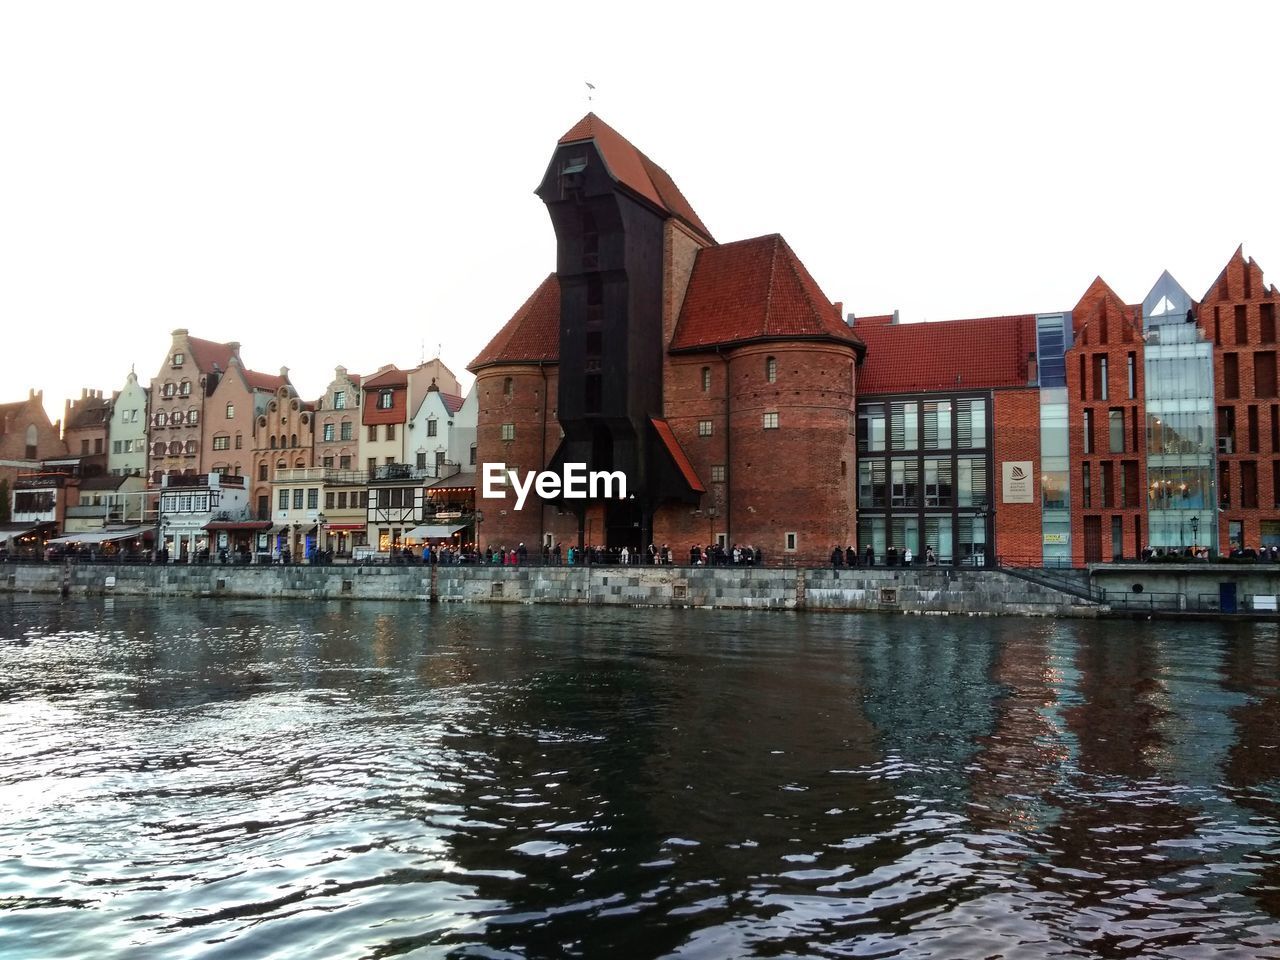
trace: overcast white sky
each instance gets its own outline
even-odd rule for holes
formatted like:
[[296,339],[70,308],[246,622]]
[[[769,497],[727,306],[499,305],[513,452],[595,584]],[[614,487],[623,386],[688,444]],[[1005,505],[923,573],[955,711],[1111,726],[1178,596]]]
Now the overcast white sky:
[[588,109],[584,80],[598,85],[593,109],[667,170],[720,241],[783,233],[830,297],[860,315],[901,309],[903,321],[1070,309],[1096,274],[1135,303],[1166,266],[1198,299],[1239,243],[1280,283],[1279,4],[848,4],[615,4],[241,3],[0,3],[0,401],[40,386],[53,416],[80,387],[119,388],[133,363],[145,381],[158,369],[175,326],[212,339],[241,341],[247,364],[269,372],[287,364],[304,395],[318,395],[339,362],[359,373],[440,353],[459,373],[554,264],[553,231],[534,190],[559,136]]

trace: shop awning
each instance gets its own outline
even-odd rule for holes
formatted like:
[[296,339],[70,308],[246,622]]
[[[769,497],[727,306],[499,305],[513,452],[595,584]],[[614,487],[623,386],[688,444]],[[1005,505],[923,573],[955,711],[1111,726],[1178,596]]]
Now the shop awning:
[[417,540],[442,539],[452,537],[454,533],[466,529],[466,525],[424,525],[413,528],[404,534],[404,540]]
[[325,529],[331,531],[362,531],[366,530],[367,524],[363,523],[325,523]]
[[154,528],[149,526],[138,526],[127,528],[79,533],[48,540],[48,545],[73,544],[92,545],[134,539],[154,534]]
[[265,531],[272,526],[271,521],[261,520],[257,521],[212,521],[206,524],[204,529],[208,531]]

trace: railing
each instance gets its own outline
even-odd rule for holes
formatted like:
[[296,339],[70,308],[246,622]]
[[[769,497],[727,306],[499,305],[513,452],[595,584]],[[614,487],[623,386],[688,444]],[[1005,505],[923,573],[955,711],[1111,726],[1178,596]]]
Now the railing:
[[1108,602],[1108,591],[1094,586],[1090,583],[1086,571],[1075,572],[1073,568],[1040,566],[1027,561],[1035,558],[1002,555],[996,558],[996,565],[1006,573],[1028,582],[1036,583],[1091,602],[1102,603]]
[[274,482],[295,482],[324,481],[326,477],[326,470],[322,467],[312,467],[308,468],[288,468],[275,470]]
[[1104,600],[1113,610],[1179,612],[1188,609],[1186,595],[1178,592],[1128,591],[1103,590]]

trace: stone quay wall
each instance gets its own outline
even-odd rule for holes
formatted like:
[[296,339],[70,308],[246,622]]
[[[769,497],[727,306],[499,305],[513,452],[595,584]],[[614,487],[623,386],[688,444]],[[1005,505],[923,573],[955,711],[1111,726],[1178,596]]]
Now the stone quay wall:
[[639,567],[303,566],[280,567],[15,564],[1,564],[0,590],[12,593],[178,597],[213,596],[290,599],[352,599],[457,602],[566,604],[980,615],[1069,616],[1096,617],[1108,609],[994,570],[913,569],[841,569]]

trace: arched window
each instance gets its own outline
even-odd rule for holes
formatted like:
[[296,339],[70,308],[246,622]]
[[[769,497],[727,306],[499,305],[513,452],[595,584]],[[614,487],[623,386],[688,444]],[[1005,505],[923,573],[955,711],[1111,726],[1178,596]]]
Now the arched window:
[[170,442],[168,452],[170,456],[177,456],[181,454],[182,450],[182,442],[174,440]]
[[295,462],[295,468],[301,469],[305,467],[305,462],[301,459],[297,459]]
[[276,436],[272,435],[270,439],[270,445],[271,449],[277,449],[278,443]]
[[185,452],[188,455],[194,455],[197,451],[197,444],[194,439],[186,441]]
[[290,447],[294,448],[298,447],[298,439],[297,434],[292,434],[290,438]]
[[513,395],[513,377],[505,377],[503,385],[503,393],[504,397],[510,399]]
[[711,370],[709,366],[705,366],[701,368],[701,382],[703,392],[710,392],[711,388]]
[[768,383],[775,383],[777,380],[777,361],[775,357],[769,356],[765,362],[765,376]]
[[153,454],[156,456],[164,456],[166,449],[166,444],[162,441],[157,441],[153,446]]
[[179,392],[181,396],[186,397],[191,395],[191,381],[184,379],[181,383]]

